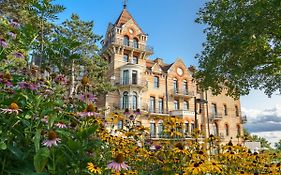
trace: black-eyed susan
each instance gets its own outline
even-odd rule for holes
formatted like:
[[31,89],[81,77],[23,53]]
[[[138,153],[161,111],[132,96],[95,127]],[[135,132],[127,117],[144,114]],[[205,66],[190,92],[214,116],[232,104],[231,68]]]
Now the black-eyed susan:
[[92,173],[97,174],[101,174],[102,171],[100,170],[102,169],[96,166],[91,162],[88,162],[87,165],[88,172],[89,171]]

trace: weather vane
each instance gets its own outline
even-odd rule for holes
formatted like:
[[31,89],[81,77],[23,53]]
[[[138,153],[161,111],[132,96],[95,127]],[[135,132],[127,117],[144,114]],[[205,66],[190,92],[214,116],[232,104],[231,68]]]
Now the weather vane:
[[123,6],[125,10],[127,5],[128,0],[123,0]]

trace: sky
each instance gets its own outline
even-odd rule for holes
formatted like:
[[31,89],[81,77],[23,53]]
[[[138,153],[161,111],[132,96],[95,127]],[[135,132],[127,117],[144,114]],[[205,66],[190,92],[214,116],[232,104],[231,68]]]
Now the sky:
[[[154,54],[149,58],[153,59],[159,57],[164,59],[166,63],[171,63],[177,58],[182,58],[187,66],[192,65],[199,65],[194,56],[202,51],[202,44],[205,40],[205,36],[203,30],[205,26],[195,23],[196,14],[200,8],[204,5],[207,0],[128,0],[127,8],[138,24],[148,36],[148,45],[154,46]],[[245,128],[252,133],[264,137],[271,142],[277,142],[281,137],[281,95],[273,95],[270,99],[260,91],[254,90],[247,96],[241,97],[241,107],[243,114],[249,118]],[[104,36],[109,22],[114,23],[122,11],[123,5],[122,0],[56,0],[55,2],[65,6],[66,10],[59,15],[60,20],[69,19],[72,13],[78,14],[82,20],[91,21],[95,22],[94,32],[99,35]]]

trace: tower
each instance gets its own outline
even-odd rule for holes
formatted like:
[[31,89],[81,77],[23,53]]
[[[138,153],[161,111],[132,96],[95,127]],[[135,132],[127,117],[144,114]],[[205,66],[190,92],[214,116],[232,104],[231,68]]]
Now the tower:
[[124,7],[120,15],[114,24],[110,23],[108,26],[102,48],[102,56],[107,60],[109,65],[108,68],[109,72],[108,74],[108,78],[117,88],[117,90],[113,92],[108,94],[105,98],[104,102],[104,106],[113,110],[116,109],[124,109],[135,110],[141,107],[141,102],[142,94],[146,89],[146,81],[142,78],[146,68],[146,58],[153,53],[153,48],[148,46],[147,47],[147,43],[148,35],[143,32],[132,16],[128,11],[125,4]]

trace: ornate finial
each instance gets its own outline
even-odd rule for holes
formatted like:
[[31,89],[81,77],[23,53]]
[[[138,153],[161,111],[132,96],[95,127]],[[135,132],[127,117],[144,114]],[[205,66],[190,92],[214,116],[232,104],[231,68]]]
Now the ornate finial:
[[128,0],[123,0],[123,8],[126,9]]

